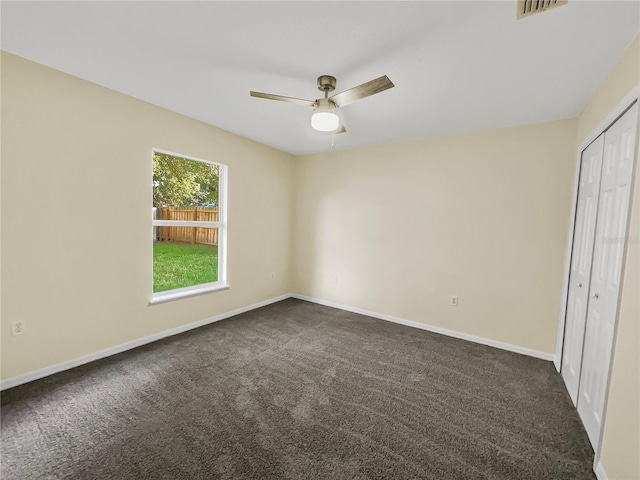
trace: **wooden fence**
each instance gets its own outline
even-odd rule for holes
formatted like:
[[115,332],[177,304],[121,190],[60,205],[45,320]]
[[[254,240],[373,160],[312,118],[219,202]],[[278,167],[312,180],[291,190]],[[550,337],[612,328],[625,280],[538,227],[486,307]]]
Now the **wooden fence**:
[[[157,226],[154,235],[156,241],[171,241],[218,246],[218,228],[196,227],[175,227]],[[182,207],[171,207],[157,207],[155,210],[155,219],[160,220],[197,221],[204,221],[217,222],[219,218],[217,207],[186,206]]]

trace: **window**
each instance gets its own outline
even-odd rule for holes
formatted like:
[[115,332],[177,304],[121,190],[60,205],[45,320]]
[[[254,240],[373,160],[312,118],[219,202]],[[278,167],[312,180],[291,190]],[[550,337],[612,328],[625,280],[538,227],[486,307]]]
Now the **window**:
[[153,292],[151,303],[157,303],[227,288],[225,267],[226,235],[226,166],[169,152],[154,149],[152,153],[153,162]]

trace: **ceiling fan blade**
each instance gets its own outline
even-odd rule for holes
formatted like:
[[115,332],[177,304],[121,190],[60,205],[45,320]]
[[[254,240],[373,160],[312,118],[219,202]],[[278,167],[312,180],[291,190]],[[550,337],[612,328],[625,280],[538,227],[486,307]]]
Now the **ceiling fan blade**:
[[315,103],[314,101],[307,100],[290,97],[276,95],[258,92],[250,91],[250,95],[253,97],[275,100],[292,103],[304,105],[313,107]]
[[355,101],[381,92],[387,89],[394,87],[394,85],[386,75],[380,77],[340,93],[329,98],[339,107],[343,107]]
[[339,134],[346,133],[347,130],[346,129],[343,123],[341,123],[340,127],[333,133],[335,134]]

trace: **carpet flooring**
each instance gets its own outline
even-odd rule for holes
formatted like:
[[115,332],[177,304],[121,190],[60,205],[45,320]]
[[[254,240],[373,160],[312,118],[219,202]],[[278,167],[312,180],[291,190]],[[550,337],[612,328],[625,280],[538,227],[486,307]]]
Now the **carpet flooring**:
[[548,362],[303,301],[290,299],[5,391],[2,395],[1,474],[2,480],[59,479],[390,479],[593,480],[593,451],[559,376]]

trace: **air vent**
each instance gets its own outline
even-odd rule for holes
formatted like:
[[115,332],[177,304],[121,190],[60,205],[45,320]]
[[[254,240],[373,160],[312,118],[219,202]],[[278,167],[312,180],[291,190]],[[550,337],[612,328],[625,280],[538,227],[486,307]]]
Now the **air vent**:
[[525,17],[548,10],[549,9],[567,4],[568,0],[518,0],[517,3],[518,8],[517,17],[519,19]]

